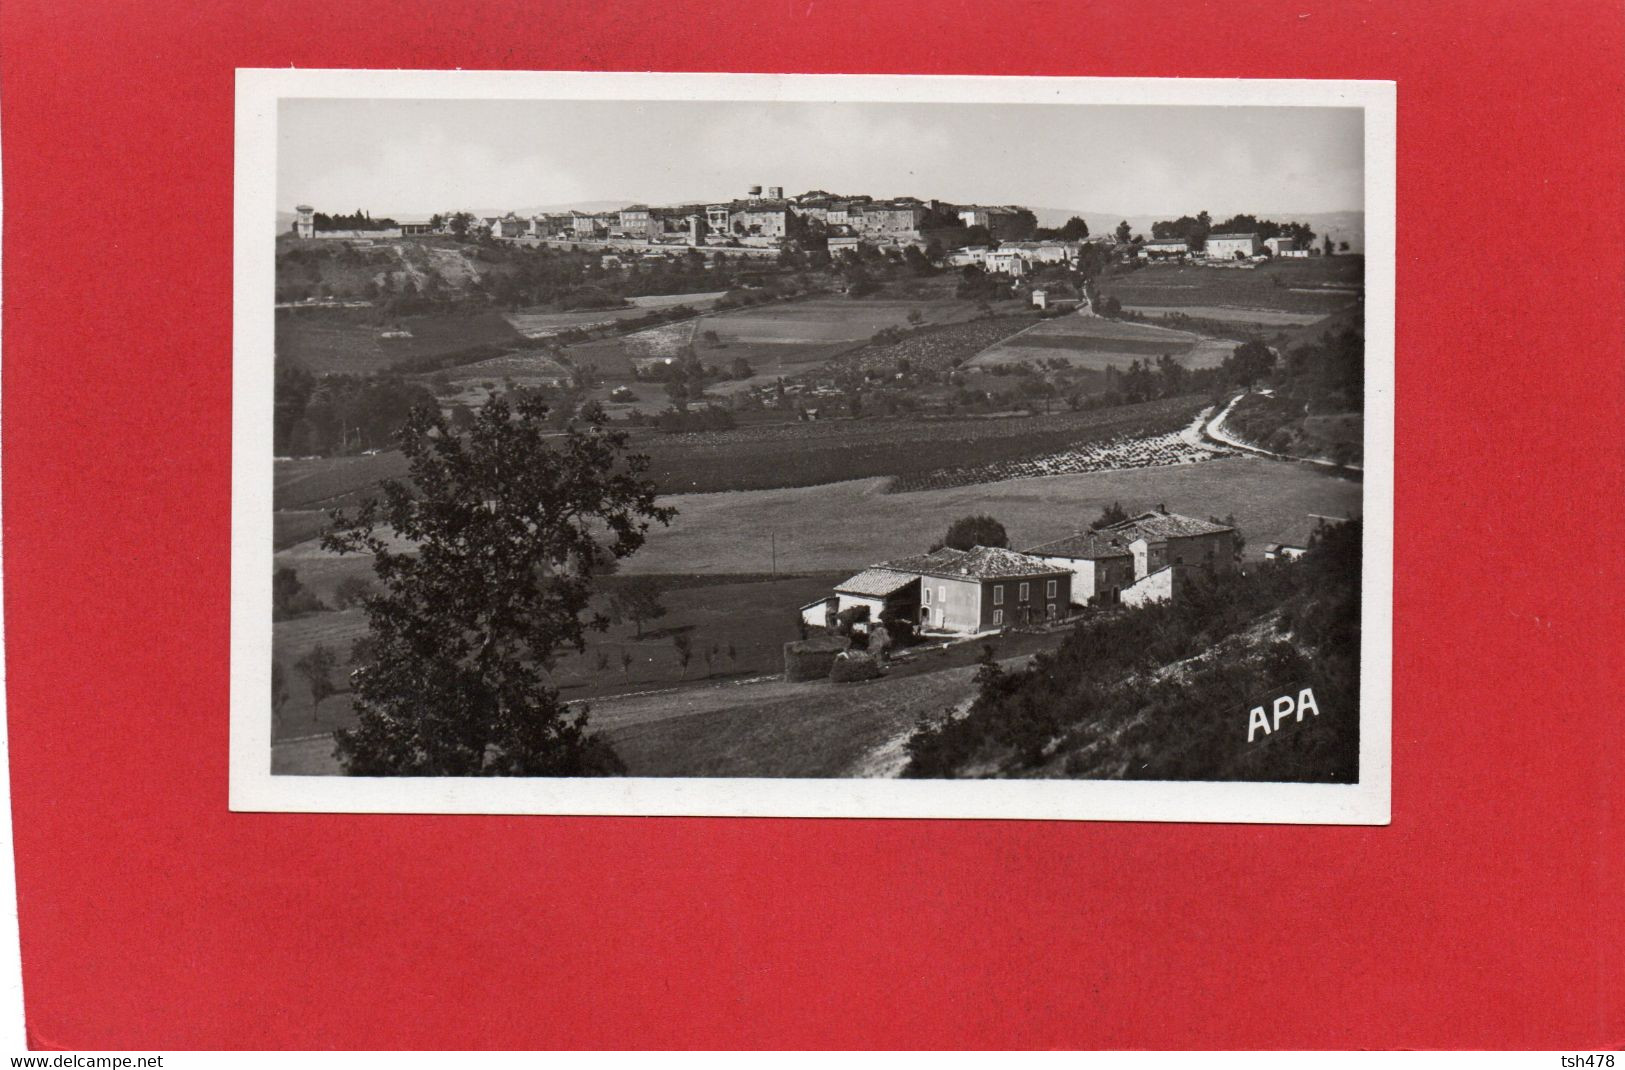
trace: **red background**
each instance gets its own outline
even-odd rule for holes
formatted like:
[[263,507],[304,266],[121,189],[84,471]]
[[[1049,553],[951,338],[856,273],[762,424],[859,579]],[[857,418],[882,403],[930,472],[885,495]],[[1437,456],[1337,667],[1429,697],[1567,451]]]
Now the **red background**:
[[[1622,498],[1625,20],[1617,3],[1007,3],[996,8],[918,0],[869,11],[825,0],[608,4],[295,2],[219,4],[8,0],[0,10],[4,156],[4,564],[15,833],[26,1003],[33,1044],[69,1048],[805,1045],[1233,1046],[1595,1046],[1625,1042],[1620,865]],[[241,815],[227,812],[233,67],[286,65],[1380,78],[1399,82],[1398,416],[1393,826],[1385,828],[1216,827],[988,822],[577,819]]]

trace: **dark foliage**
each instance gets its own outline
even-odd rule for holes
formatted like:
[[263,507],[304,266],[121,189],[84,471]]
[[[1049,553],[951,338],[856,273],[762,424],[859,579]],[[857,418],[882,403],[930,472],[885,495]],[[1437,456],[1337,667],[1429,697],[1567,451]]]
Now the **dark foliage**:
[[[1083,621],[1054,653],[1038,655],[1022,672],[1004,672],[988,658],[978,676],[980,691],[966,716],[922,725],[909,740],[907,777],[953,777],[992,767],[1005,776],[1057,775],[1126,778],[1353,782],[1357,778],[1360,608],[1360,524],[1356,521],[1324,529],[1309,553],[1297,562],[1261,565],[1244,574],[1191,578],[1176,602],[1105,613]],[[1258,745],[1244,743],[1247,707],[1265,693],[1310,685],[1323,712],[1307,729]],[[1274,633],[1259,634],[1273,614]]]

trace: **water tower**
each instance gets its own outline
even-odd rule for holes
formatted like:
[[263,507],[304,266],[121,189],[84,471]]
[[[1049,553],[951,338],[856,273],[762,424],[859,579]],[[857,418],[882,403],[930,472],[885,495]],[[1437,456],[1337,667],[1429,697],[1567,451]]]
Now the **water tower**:
[[759,185],[751,185],[748,190],[748,196],[752,199],[760,199],[762,191],[762,187]]

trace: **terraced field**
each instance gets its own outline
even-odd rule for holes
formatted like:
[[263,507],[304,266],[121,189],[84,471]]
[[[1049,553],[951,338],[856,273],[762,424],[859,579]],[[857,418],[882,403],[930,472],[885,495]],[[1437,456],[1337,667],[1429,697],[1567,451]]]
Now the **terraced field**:
[[1136,323],[1116,321],[1090,315],[1078,314],[1043,320],[1027,330],[995,343],[980,353],[969,363],[978,367],[1061,360],[1074,367],[1100,371],[1110,368],[1126,369],[1133,361],[1153,361],[1162,354],[1174,355],[1188,368],[1215,367],[1235,349],[1235,341],[1207,338],[1190,332]]
[[1327,315],[1354,302],[1363,286],[1364,258],[1358,255],[1275,261],[1250,270],[1216,269],[1193,265],[1156,265],[1101,280],[1099,287],[1102,298],[1116,297],[1126,309],[1183,308],[1193,317],[1214,319],[1221,318],[1204,314],[1199,317],[1196,308],[1212,311],[1220,309]]

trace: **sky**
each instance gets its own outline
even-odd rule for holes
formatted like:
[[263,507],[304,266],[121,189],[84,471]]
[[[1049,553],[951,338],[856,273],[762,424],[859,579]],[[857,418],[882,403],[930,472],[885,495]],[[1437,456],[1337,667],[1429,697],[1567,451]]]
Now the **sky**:
[[1002,203],[1134,215],[1315,213],[1363,209],[1363,115],[1357,108],[991,104],[284,99],[279,112],[278,209],[306,202],[325,212],[366,211],[400,218],[463,208],[507,210],[593,201],[662,203],[742,198],[751,184],[782,186],[790,196],[812,189],[886,197],[906,194],[961,203]]

